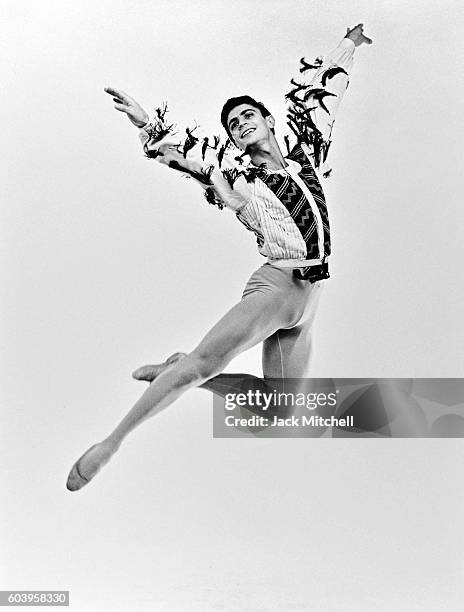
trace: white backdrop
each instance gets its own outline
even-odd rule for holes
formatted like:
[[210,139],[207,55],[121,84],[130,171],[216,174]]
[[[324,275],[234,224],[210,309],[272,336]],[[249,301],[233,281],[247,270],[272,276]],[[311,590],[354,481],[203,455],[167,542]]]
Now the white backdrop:
[[[209,206],[196,186],[142,155],[136,131],[102,90],[107,84],[122,88],[151,110],[165,99],[179,125],[197,123],[217,134],[221,105],[226,98],[246,92],[266,103],[284,128],[283,96],[303,54],[310,59],[334,47],[350,26],[362,21],[375,44],[357,49],[353,74],[337,120],[331,153],[334,171],[326,186],[333,235],[332,278],[327,282],[315,326],[314,377],[464,377],[461,191],[464,184],[460,167],[462,15],[458,1],[320,1],[278,0],[64,1],[1,1],[2,128],[1,203],[2,340],[1,439],[3,495],[0,556],[2,589],[70,589],[72,608],[81,611],[156,610],[386,610],[458,610],[463,593],[457,582],[462,566],[462,532],[452,531],[463,511],[461,444],[451,440],[253,440],[211,440],[212,399],[202,390],[191,391],[166,412],[137,430],[102,474],[82,492],[72,495],[63,488],[69,467],[89,445],[105,436],[140,394],[141,386],[129,377],[136,365],[161,360],[176,350],[190,350],[239,296],[248,277],[261,262],[252,236],[228,213]],[[261,374],[258,347],[237,358],[228,370]]]

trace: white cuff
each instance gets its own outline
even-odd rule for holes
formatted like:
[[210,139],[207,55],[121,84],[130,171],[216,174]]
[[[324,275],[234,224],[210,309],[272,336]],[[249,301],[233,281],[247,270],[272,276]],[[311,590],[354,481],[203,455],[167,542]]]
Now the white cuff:
[[355,48],[355,44],[354,41],[346,37],[344,37],[338,46],[342,48],[346,48],[347,49],[351,48],[353,49]]

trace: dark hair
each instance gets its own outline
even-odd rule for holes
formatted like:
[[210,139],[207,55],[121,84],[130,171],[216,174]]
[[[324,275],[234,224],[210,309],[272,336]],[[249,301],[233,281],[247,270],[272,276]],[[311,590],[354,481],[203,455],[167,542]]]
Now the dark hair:
[[232,138],[227,124],[227,120],[230,112],[236,107],[243,104],[248,104],[252,106],[260,111],[263,117],[271,115],[270,111],[260,102],[257,101],[250,96],[246,95],[234,97],[227,100],[224,105],[221,112],[221,122],[229,137]]

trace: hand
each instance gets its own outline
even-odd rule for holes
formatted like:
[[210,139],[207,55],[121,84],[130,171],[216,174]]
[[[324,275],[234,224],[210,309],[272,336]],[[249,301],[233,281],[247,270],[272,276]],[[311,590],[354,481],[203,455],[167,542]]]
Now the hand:
[[107,86],[104,91],[113,97],[115,104],[114,106],[116,110],[126,113],[130,121],[137,127],[142,127],[148,123],[149,117],[145,110],[133,99],[124,92]]
[[372,44],[372,39],[366,37],[363,33],[363,24],[359,24],[351,29],[347,27],[347,33],[345,37],[353,41],[356,47],[360,46],[363,43]]

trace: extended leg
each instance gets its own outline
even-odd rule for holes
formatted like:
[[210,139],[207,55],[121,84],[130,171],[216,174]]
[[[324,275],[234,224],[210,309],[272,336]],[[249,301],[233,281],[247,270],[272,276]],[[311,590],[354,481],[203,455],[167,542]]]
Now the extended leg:
[[[244,373],[225,374],[221,373],[203,383],[200,387],[223,397],[230,393],[238,393],[243,391],[243,381],[251,381],[254,386],[264,392],[270,391],[265,379],[274,378],[290,378],[297,379],[307,376],[312,350],[312,329],[322,289],[324,283],[316,283],[305,286],[304,306],[299,323],[290,329],[279,329],[264,340],[262,356],[263,379]],[[151,382],[171,363],[180,359],[186,355],[182,353],[175,353],[162,364],[142,366],[133,373],[134,378]],[[299,295],[295,301],[302,299]]]
[[111,457],[128,434],[143,421],[164,409],[188,389],[202,384],[219,373],[238,354],[264,340],[278,329],[289,325],[294,315],[288,296],[283,292],[271,294],[255,293],[243,299],[230,310],[211,330],[194,351],[161,373],[149,387],[110,435],[102,442],[89,449],[73,467],[68,478],[67,486],[71,490],[77,490],[86,484]]

